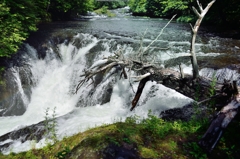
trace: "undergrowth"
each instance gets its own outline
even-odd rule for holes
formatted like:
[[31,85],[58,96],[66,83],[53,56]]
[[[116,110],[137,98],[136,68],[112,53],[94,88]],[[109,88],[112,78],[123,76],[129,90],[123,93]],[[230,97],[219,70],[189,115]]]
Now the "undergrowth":
[[199,147],[197,143],[209,126],[209,121],[205,119],[202,120],[194,118],[188,122],[180,121],[166,121],[153,115],[150,111],[146,119],[142,119],[137,115],[126,118],[125,122],[118,122],[114,124],[105,125],[88,130],[85,132],[77,134],[73,136],[64,138],[62,141],[56,141],[54,145],[49,145],[41,149],[35,149],[17,154],[13,153],[5,156],[0,154],[0,158],[9,159],[41,158],[47,159],[54,158],[67,158],[65,159],[74,158],[107,158],[105,153],[110,144],[120,148],[126,146],[135,151],[140,158],[157,158],[190,159],[194,158],[198,159],[213,158],[240,158],[239,151],[240,145],[238,142],[240,138],[236,131],[240,131],[240,122],[230,124],[230,128],[228,128],[217,146],[211,154],[208,154]]

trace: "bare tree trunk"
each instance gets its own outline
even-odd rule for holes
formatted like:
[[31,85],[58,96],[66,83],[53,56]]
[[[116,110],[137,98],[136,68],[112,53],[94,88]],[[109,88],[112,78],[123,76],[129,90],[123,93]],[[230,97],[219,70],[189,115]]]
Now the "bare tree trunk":
[[198,8],[199,6],[200,14],[194,6],[193,9],[194,13],[198,16],[198,19],[195,24],[193,28],[191,24],[192,32],[192,36],[190,52],[191,54],[191,59],[193,70],[193,78],[198,78],[199,76],[199,71],[197,61],[195,50],[195,43],[198,30],[203,19],[206,14],[215,1],[216,0],[211,1],[203,11],[202,5],[198,2],[200,1],[197,0]]

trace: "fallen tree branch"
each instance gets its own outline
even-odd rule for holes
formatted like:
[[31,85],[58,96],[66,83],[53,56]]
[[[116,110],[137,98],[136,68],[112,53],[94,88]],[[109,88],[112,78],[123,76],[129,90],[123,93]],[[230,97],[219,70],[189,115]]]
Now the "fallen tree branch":
[[140,76],[133,76],[131,77],[136,79],[134,80],[135,82],[140,81],[145,78],[149,77],[151,74],[151,72],[150,74],[149,72],[145,74]]
[[148,50],[151,45],[158,40],[158,39],[162,34],[164,30],[176,16],[175,14],[168,22],[161,30],[157,37],[147,46],[141,54],[143,55],[146,50]]
[[139,100],[141,95],[146,83],[147,83],[148,80],[149,82],[149,76],[147,76],[147,77],[142,79],[139,84],[136,94],[133,100],[132,101],[132,106],[130,110],[131,111],[134,109]]

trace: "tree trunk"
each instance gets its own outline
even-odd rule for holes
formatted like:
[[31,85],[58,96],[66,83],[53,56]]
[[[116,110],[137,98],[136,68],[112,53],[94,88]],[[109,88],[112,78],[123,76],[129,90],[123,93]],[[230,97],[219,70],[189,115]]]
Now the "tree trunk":
[[222,135],[224,130],[234,118],[237,114],[238,113],[238,109],[240,106],[240,102],[234,99],[220,111],[212,121],[208,129],[201,139],[198,144],[204,149],[208,152],[211,152],[214,148],[218,142]]

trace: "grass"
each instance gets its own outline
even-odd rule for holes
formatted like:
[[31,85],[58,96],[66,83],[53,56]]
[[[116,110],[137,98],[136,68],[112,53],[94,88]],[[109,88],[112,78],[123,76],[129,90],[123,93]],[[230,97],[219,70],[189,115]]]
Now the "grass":
[[125,122],[118,122],[114,124],[100,126],[72,136],[64,138],[62,141],[58,141],[53,145],[48,145],[41,149],[35,149],[17,154],[12,153],[5,156],[0,154],[0,159],[24,159],[28,158],[35,159],[72,158],[79,158],[83,159],[94,158],[107,158],[106,155],[117,155],[111,151],[107,151],[108,149],[113,150],[111,147],[123,148],[127,148],[135,153],[140,158],[157,158],[188,159],[197,158],[195,159],[216,158],[240,158],[239,150],[240,146],[239,142],[240,140],[238,133],[240,129],[240,122],[233,122],[223,136],[218,145],[211,154],[207,154],[199,147],[197,143],[206,130],[209,124],[206,120],[192,120],[188,122],[178,121],[165,121],[154,116],[149,113],[148,118],[140,121],[137,116],[127,118]]

